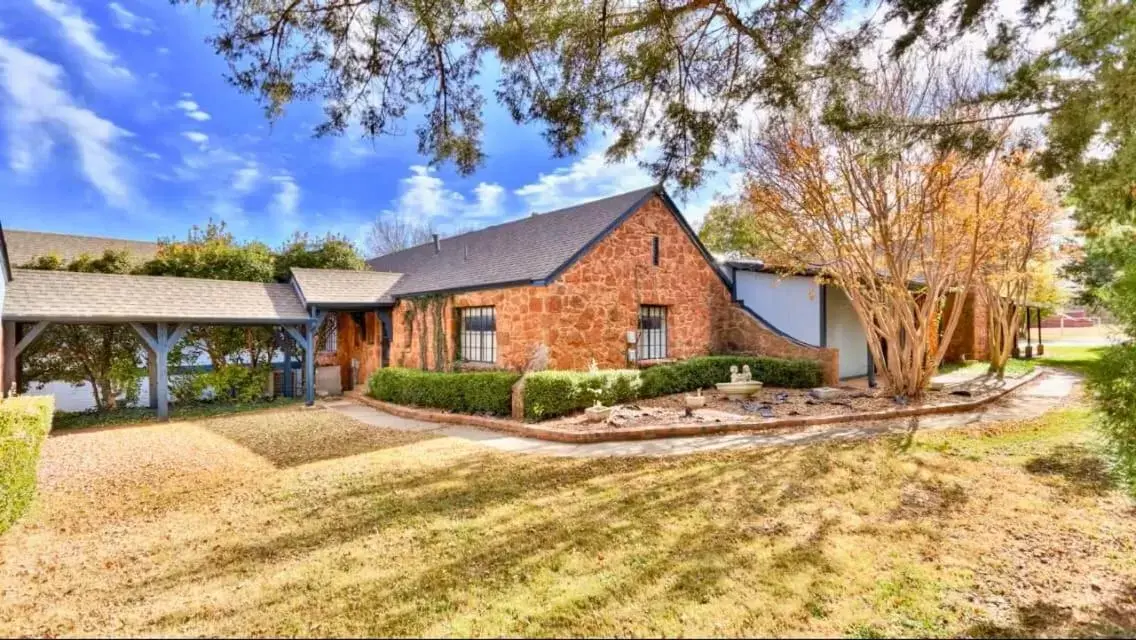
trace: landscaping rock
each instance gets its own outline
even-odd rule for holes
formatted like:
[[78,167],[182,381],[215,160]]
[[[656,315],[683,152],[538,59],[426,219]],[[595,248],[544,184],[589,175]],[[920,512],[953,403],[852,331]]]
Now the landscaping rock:
[[814,388],[809,391],[809,395],[816,400],[825,401],[829,401],[841,398],[845,395],[844,391],[840,389],[831,387],[820,387],[818,388]]

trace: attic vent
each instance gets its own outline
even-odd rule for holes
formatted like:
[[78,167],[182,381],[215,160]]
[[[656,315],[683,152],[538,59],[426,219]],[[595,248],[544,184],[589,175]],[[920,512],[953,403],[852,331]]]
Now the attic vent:
[[469,257],[469,250],[468,245],[464,245],[463,247],[464,253],[464,260],[468,261]]
[[534,211],[530,213],[530,217],[534,218],[538,216],[539,214],[539,213]]

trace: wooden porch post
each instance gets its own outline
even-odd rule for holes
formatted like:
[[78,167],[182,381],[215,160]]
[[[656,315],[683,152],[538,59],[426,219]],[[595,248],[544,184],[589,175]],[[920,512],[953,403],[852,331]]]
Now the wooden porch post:
[[1031,307],[1026,306],[1025,312],[1027,346],[1024,355],[1026,359],[1031,359],[1033,355],[1031,321],[1032,311]]
[[155,403],[155,407],[159,420],[165,421],[169,419],[169,396],[168,355],[170,350],[184,335],[189,328],[188,324],[176,325],[171,331],[168,323],[156,323],[153,334],[147,326],[140,323],[131,323],[131,325],[147,347],[149,356],[154,354],[148,363],[153,362],[154,374],[152,378],[151,400]]
[[310,322],[305,328],[306,338],[304,349],[305,404],[311,407],[314,403],[315,398],[314,385],[315,379],[314,342],[315,337],[314,322]]
[[868,376],[868,383],[870,388],[877,388],[878,384],[876,378],[876,373],[874,361],[870,347],[867,347],[868,357],[868,368],[867,372]]
[[1039,306],[1037,309],[1037,322],[1038,342],[1036,352],[1036,356],[1044,356],[1044,346],[1042,340],[1042,316],[1041,312],[1042,310]]
[[3,324],[3,366],[2,389],[0,389],[0,395],[6,395],[11,387],[16,383],[17,371],[16,339],[17,329],[17,323],[10,321],[5,321]]

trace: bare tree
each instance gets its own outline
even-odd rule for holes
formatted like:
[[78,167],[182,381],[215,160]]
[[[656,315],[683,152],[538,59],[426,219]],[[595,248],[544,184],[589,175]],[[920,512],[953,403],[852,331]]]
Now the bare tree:
[[372,224],[367,239],[367,247],[371,257],[377,257],[429,242],[436,231],[430,222],[419,222],[397,214],[389,213],[383,213]]

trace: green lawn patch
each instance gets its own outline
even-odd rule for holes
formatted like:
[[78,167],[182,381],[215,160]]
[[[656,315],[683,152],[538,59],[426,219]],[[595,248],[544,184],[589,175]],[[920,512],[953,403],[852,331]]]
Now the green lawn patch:
[[[943,363],[939,369],[939,374],[946,374],[962,371],[977,376],[985,374],[989,368],[989,363],[985,361],[969,361],[964,363]],[[1006,378],[1016,378],[1030,374],[1035,370],[1037,362],[1035,360],[1011,359],[1007,362],[1005,373]]]
[[1067,369],[1087,376],[1094,368],[1102,356],[1109,347],[1101,346],[1045,346],[1045,355],[1034,359],[1037,363],[1049,366]]

